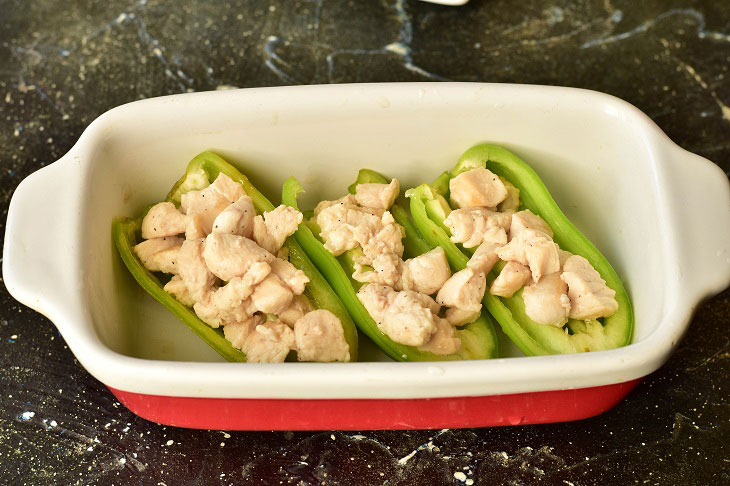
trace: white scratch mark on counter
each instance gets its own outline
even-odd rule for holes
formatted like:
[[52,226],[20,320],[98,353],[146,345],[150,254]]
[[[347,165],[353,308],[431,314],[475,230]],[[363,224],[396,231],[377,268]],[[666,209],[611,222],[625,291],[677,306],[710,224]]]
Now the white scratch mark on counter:
[[694,19],[698,22],[697,30],[697,34],[700,39],[710,39],[718,41],[730,42],[730,34],[714,31],[707,31],[706,26],[705,17],[703,13],[695,9],[689,8],[687,9],[672,9],[662,13],[651,19],[645,21],[633,29],[625,32],[588,41],[581,45],[581,48],[589,48],[619,42],[645,32],[666,18],[674,16],[686,16]]
[[450,430],[448,429],[443,429],[435,434],[429,441],[425,443],[420,445],[408,454],[398,459],[397,463],[402,466],[406,464],[413,457],[420,451],[424,450],[428,450],[432,452],[439,452],[439,448],[433,444],[433,439],[437,438]]
[[711,88],[697,72],[694,67],[684,62],[680,59],[673,57],[677,64],[682,69],[694,79],[698,85],[702,87],[712,98],[718,106],[720,110],[723,119],[730,122],[730,107],[721,100],[714,89]]

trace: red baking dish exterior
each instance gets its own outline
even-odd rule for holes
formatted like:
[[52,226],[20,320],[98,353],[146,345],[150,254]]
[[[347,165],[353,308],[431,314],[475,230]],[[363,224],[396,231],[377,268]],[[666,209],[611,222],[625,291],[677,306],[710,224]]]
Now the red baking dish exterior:
[[177,397],[140,394],[109,388],[115,397],[133,413],[145,419],[164,425],[196,429],[227,430],[394,430],[460,428],[534,424],[572,421],[592,417],[611,409],[639,383],[639,379],[616,384],[568,390],[535,392],[477,397],[459,397],[424,399],[334,399],[330,400],[244,399]]

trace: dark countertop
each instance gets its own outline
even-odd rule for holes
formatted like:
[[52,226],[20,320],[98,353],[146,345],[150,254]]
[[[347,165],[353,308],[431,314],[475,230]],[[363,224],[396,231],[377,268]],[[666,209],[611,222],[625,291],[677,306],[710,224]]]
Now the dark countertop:
[[[726,0],[626,1],[622,0],[544,1],[473,0],[465,7],[451,8],[410,1],[273,0],[269,2],[137,1],[32,2],[0,0],[0,207],[5,215],[12,192],[25,176],[63,155],[93,119],[111,107],[136,99],[188,91],[289,84],[372,81],[449,80],[533,83],[584,87],[614,94],[642,108],[674,141],[730,170],[730,15]],[[730,336],[730,292],[726,291],[698,307],[687,336],[666,365],[644,380],[620,405],[602,416],[574,423],[487,429],[400,432],[246,433],[194,431],[158,426],[133,416],[98,382],[79,366],[50,321],[14,301],[1,286],[0,295],[0,482],[16,484],[222,484],[239,483],[422,484],[474,482],[484,484],[730,484]]]

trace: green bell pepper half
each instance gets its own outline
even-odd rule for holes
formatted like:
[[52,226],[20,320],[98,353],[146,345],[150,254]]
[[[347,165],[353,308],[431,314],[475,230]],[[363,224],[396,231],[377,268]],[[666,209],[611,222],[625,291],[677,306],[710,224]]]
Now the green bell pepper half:
[[[612,316],[595,320],[569,320],[564,328],[536,323],[526,315],[521,289],[510,298],[497,297],[486,291],[483,302],[490,314],[497,320],[505,334],[528,356],[573,353],[612,349],[630,344],[633,332],[634,318],[632,305],[627,292],[617,274],[603,255],[564,215],[535,171],[516,155],[498,146],[483,144],[472,147],[463,154],[452,171],[443,173],[432,185],[424,184],[408,191],[405,196],[410,198],[410,209],[416,226],[429,243],[443,247],[452,266],[459,269],[465,266],[474,249],[465,249],[451,241],[448,229],[443,222],[450,210],[447,200],[449,179],[473,168],[485,167],[519,189],[520,193],[521,209],[528,209],[540,216],[549,224],[554,233],[554,240],[562,249],[586,258],[615,292],[619,308]],[[497,276],[498,264],[488,277],[488,284]]]
[[[141,225],[143,216],[137,219],[115,218],[112,225],[113,238],[119,254],[135,280],[154,298],[169,310],[189,328],[224,358],[229,361],[246,362],[246,354],[232,346],[224,337],[222,328],[214,329],[197,317],[192,308],[185,306],[163,289],[163,284],[155,275],[145,268],[134,253],[132,247],[141,241]],[[247,177],[215,153],[207,151],[198,155],[188,164],[185,174],[174,186],[165,199],[179,205],[182,193],[205,188],[221,173],[228,175],[231,179],[241,184],[246,193],[252,200],[257,213],[274,210],[273,204],[253,186]],[[351,361],[357,361],[358,345],[358,338],[356,326],[344,306],[328,283],[293,237],[288,237],[284,244],[288,251],[288,258],[291,263],[306,274],[310,281],[306,285],[304,294],[315,308],[328,310],[338,317],[343,327],[344,335],[349,347]]]
[[[498,343],[493,323],[485,311],[473,322],[456,331],[454,335],[461,340],[462,346],[458,352],[448,355],[440,355],[420,350],[416,347],[396,343],[384,334],[379,328],[357,296],[357,292],[363,284],[350,277],[354,271],[354,258],[362,251],[359,247],[336,257],[329,252],[318,237],[320,230],[315,221],[310,220],[300,226],[294,236],[323,274],[349,311],[359,329],[367,336],[384,352],[396,361],[437,361],[493,358],[498,356]],[[401,204],[395,203],[390,210],[396,221],[407,229],[404,243],[406,255],[416,256],[435,248],[421,237],[407,211]],[[298,210],[297,196],[304,191],[296,178],[290,177],[283,185],[282,202]],[[359,172],[357,182],[348,188],[351,193],[359,183],[388,183],[386,179],[375,171],[364,169]]]

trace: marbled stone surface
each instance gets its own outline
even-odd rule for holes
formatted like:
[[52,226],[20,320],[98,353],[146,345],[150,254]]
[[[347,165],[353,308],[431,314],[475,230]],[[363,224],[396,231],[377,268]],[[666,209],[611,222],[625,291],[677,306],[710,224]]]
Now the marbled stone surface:
[[[112,107],[135,99],[189,91],[289,84],[378,81],[449,80],[553,84],[590,88],[617,95],[644,110],[677,143],[730,171],[730,6],[726,0],[581,1],[539,0],[528,2],[473,0],[465,7],[443,7],[415,1],[272,0],[268,2],[140,1],[93,1],[35,2],[0,0],[0,208],[5,216],[12,191],[25,176],[63,155],[95,117]],[[80,367],[49,320],[14,301],[0,288],[0,483],[7,484],[377,484],[678,484],[730,484],[730,338],[728,334],[730,291],[701,304],[684,341],[668,363],[646,380],[613,410],[601,416],[575,423],[474,430],[338,433],[223,433],[165,428],[134,417]]]

